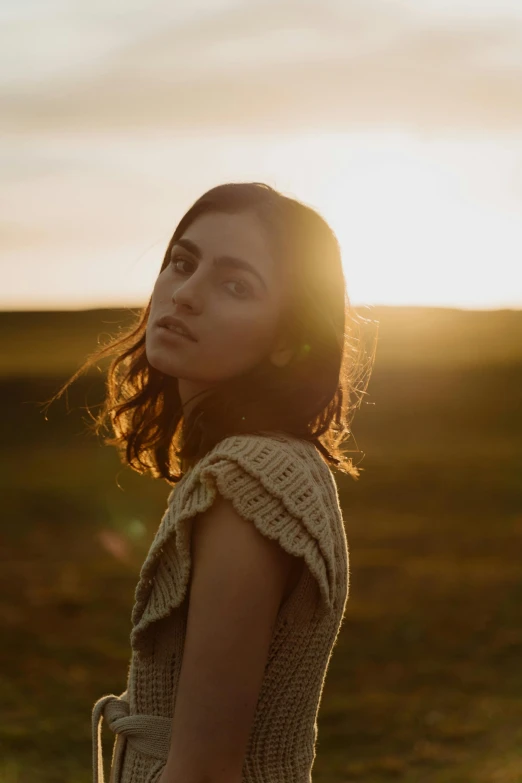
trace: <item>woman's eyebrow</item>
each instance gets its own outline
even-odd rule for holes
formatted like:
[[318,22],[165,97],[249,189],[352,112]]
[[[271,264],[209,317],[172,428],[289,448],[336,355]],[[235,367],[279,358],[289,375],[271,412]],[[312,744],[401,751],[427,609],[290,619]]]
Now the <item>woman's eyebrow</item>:
[[[213,265],[218,268],[223,267],[236,268],[245,270],[256,276],[265,290],[267,292],[267,284],[262,276],[253,265],[244,259],[228,255],[213,257]],[[201,248],[191,240],[182,237],[175,241],[172,247],[178,245],[186,249],[200,260],[202,256]]]

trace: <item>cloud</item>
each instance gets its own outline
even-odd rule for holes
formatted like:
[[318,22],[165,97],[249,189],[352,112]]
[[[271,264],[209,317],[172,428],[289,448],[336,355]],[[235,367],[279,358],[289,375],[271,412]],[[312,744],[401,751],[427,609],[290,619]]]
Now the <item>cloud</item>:
[[162,10],[143,27],[119,37],[113,48],[107,45],[108,31],[104,32],[103,47],[93,47],[93,57],[68,75],[66,57],[59,73],[17,88],[4,82],[0,98],[6,130],[32,132],[40,130],[124,131],[152,128],[184,133],[191,131],[293,133],[308,129],[344,131],[369,126],[400,126],[427,132],[474,130],[492,132],[522,129],[522,19],[464,20],[427,19],[403,7],[374,2],[324,5],[292,2],[265,2],[210,11],[191,18],[173,20],[172,13],[161,26]]

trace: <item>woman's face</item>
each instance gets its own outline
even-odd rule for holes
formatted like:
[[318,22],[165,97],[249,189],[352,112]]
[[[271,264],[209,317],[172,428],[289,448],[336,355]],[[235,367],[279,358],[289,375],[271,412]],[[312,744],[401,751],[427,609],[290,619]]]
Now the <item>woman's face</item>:
[[[195,394],[254,367],[267,355],[276,364],[286,364],[292,353],[278,336],[279,324],[286,302],[286,289],[281,270],[271,255],[263,227],[254,214],[207,213],[197,217],[171,249],[169,263],[159,275],[154,286],[146,332],[146,353],[149,363],[158,370],[178,379],[180,396],[183,403]],[[196,340],[192,341],[157,325],[157,321],[168,314],[184,321]],[[231,257],[242,260],[251,269],[234,267],[223,257]]]

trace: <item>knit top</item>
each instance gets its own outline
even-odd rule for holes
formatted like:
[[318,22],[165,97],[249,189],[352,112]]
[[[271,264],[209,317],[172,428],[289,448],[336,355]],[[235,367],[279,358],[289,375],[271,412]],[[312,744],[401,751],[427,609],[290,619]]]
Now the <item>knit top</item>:
[[192,517],[212,506],[217,493],[230,500],[237,512],[270,539],[275,539],[283,549],[305,561],[298,584],[280,606],[273,632],[242,770],[242,783],[311,783],[311,772],[316,755],[317,717],[329,662],[344,616],[349,587],[348,548],[336,484],[330,468],[314,444],[277,431],[259,434],[242,434],[225,437],[183,475],[168,496],[167,507],[141,569],[132,610],[131,653],[126,690],[118,696],[109,693],[98,700],[92,710],[93,762],[93,783],[104,783],[101,736],[102,718],[115,734],[110,771],[110,783],[156,783],[163,770],[169,751],[175,699],[181,667],[187,619],[191,564],[190,541]]

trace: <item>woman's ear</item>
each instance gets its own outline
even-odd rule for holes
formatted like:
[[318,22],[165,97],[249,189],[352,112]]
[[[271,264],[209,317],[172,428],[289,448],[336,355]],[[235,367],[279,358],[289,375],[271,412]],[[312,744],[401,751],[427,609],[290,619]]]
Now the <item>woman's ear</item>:
[[279,348],[272,352],[270,356],[270,360],[275,366],[282,367],[286,366],[292,358],[294,354],[294,350],[287,348]]
[[284,326],[282,326],[276,339],[272,345],[272,349],[269,355],[269,358],[272,364],[278,367],[284,367],[295,358],[297,351],[295,345],[295,339],[291,333]]

